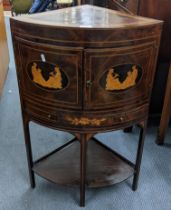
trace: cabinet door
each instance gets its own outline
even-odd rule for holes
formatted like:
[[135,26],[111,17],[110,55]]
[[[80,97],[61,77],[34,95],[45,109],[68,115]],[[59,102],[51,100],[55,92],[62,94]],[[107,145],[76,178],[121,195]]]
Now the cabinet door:
[[26,41],[15,37],[15,43],[17,66],[18,77],[21,93],[23,98],[25,102],[25,106],[32,107],[41,109],[45,111],[56,110],[57,107],[63,109],[67,108],[76,109],[81,109],[82,105],[82,84],[81,80],[82,76],[82,49],[78,48],[74,49],[72,48],[58,47],[45,44],[30,42],[32,41]]
[[86,50],[85,55],[86,60],[85,65],[85,89],[86,91],[85,106],[87,110],[103,110],[124,111],[129,111],[142,106],[148,103],[152,86],[157,51],[154,43],[152,42],[141,45],[125,47],[121,48],[105,49],[97,50],[94,49],[90,50]]
[[9,61],[9,54],[8,52],[7,41],[5,27],[4,16],[3,11],[3,7],[1,2],[0,5],[0,97],[2,92],[2,91],[6,77],[8,69]]

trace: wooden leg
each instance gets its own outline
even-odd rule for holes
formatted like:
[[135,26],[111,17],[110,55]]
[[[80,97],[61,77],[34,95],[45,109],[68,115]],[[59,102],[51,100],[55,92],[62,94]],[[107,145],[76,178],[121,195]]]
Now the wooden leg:
[[80,143],[80,206],[83,207],[85,206],[85,192],[86,176],[86,159],[87,143],[86,134],[82,134],[81,136]]
[[135,191],[137,189],[138,185],[139,176],[141,163],[143,150],[144,144],[145,135],[146,129],[146,123],[145,121],[140,129],[140,133],[138,147],[136,161],[135,167],[135,171],[133,180],[132,189]]
[[27,154],[28,168],[29,170],[30,184],[33,189],[35,186],[35,179],[33,169],[32,171],[33,163],[32,152],[31,145],[30,136],[29,125],[29,121],[25,120],[23,122],[24,133],[25,139],[26,152]]
[[171,113],[171,65],[170,63],[168,78],[166,88],[164,102],[163,108],[161,116],[160,125],[158,131],[158,135],[156,141],[156,142],[158,145],[162,145],[164,144],[164,140],[165,136],[169,121]]

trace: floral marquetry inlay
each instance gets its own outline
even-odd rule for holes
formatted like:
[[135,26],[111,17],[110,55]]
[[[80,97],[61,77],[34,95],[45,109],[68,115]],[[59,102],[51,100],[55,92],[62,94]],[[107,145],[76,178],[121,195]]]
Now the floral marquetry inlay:
[[75,117],[73,118],[67,116],[66,119],[68,121],[72,124],[75,125],[80,125],[87,126],[85,125],[99,126],[103,123],[101,122],[105,122],[106,120],[106,118],[96,119],[97,118],[92,118],[92,119],[84,117],[78,118]]
[[102,87],[106,90],[109,91],[116,91],[125,90],[132,87],[136,85],[140,79],[142,75],[142,70],[140,66],[131,64],[127,64],[123,65],[120,65],[112,68],[107,71],[102,77],[100,82]]

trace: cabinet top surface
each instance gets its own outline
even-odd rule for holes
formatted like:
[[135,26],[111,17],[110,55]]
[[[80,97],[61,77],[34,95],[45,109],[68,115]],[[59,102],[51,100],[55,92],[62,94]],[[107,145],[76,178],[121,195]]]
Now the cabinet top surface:
[[54,26],[58,27],[77,28],[90,28],[88,29],[95,28],[120,28],[137,27],[145,25],[150,25],[157,24],[163,22],[153,19],[146,18],[135,16],[129,15],[116,11],[108,9],[95,6],[87,5],[80,5],[82,6],[71,7],[53,11],[30,15],[25,15],[12,18],[13,19],[20,21],[34,24]]

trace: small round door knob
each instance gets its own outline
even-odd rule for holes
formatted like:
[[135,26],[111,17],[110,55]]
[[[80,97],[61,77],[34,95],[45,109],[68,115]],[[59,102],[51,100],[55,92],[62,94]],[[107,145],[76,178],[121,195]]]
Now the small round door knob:
[[86,81],[87,87],[90,87],[92,85],[92,81],[90,80],[88,80]]
[[124,117],[120,117],[120,121],[124,121]]

